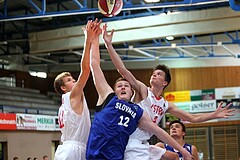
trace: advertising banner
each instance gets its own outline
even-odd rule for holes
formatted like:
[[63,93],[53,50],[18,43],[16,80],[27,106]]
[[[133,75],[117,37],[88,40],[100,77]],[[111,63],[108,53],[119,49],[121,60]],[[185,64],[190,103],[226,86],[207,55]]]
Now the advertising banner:
[[202,100],[211,100],[215,99],[215,89],[204,89],[206,90],[202,90]]
[[36,124],[37,122],[37,130],[44,130],[51,131],[55,130],[55,117],[53,116],[41,115],[37,115]]
[[16,114],[6,113],[0,113],[0,130],[16,130]]
[[176,102],[178,103],[174,103],[178,108],[187,112],[190,112],[190,102]]
[[178,91],[174,92],[166,92],[164,95],[164,97],[167,101],[172,102],[187,102],[191,101],[190,95],[190,91]]
[[37,129],[36,122],[36,115],[28,114],[21,114],[17,113],[16,116],[16,120],[17,124],[16,122],[17,128],[19,130],[35,130]]
[[52,131],[60,131],[60,129],[58,123],[58,118],[57,116],[41,115],[28,114],[16,113],[18,114],[10,113],[0,113],[0,130],[33,130]]
[[175,104],[178,108],[183,110],[187,112],[193,113],[206,112],[211,112],[216,110],[216,100],[203,100],[201,101],[195,101],[187,102],[175,103]]
[[216,100],[203,100],[201,101],[194,101],[190,102],[190,111],[191,113],[206,112],[211,112],[216,110]]
[[215,90],[213,89],[206,89],[204,90],[192,90],[190,91],[191,101],[206,100],[211,100],[215,99]]
[[231,87],[227,88],[217,88],[215,89],[215,93],[216,99],[229,99],[240,98],[240,87]]

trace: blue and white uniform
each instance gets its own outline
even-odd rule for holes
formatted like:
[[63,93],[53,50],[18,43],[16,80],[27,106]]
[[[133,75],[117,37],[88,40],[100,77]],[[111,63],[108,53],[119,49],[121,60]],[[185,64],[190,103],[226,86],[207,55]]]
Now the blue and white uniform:
[[70,103],[70,92],[67,93],[62,95],[62,104],[60,108],[59,107],[58,120],[59,124],[62,135],[61,136],[61,141],[64,143],[61,145],[59,145],[55,153],[54,160],[83,160],[85,159],[86,149],[87,138],[88,138],[90,127],[91,124],[89,110],[85,99],[84,97],[83,106],[83,111],[81,115],[76,114],[72,109]]
[[[179,160],[183,160],[183,157],[181,153],[180,152],[169,145],[168,144],[164,144],[166,150],[174,152],[178,154],[179,158]],[[191,154],[192,154],[192,145],[191,144],[187,144],[185,143],[183,147],[185,149]]]
[[[124,159],[127,160],[150,160],[148,159],[155,160],[159,160],[161,157],[166,151],[166,150],[149,144],[147,141],[151,138],[152,134],[139,128],[136,129],[136,130],[130,137],[127,147],[126,147]],[[148,89],[148,97],[140,102],[139,105],[144,111],[146,111],[149,116],[154,123],[159,124],[159,123],[164,115],[168,108],[168,102],[164,100],[163,96],[159,99],[156,98],[150,89],[149,87]]]
[[133,103],[120,100],[118,98],[114,93],[110,93],[104,102],[100,107],[102,107],[101,110],[96,112],[92,124],[90,131],[90,134],[88,139],[86,155],[86,159],[91,160],[122,160],[124,156],[124,152],[129,139],[129,135],[133,133],[137,127],[139,119],[143,116],[143,110],[138,105]]

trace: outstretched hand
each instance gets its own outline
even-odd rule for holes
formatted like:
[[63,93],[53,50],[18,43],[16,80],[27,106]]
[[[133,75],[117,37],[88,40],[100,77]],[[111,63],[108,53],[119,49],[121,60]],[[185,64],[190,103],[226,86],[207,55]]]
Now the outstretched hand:
[[98,19],[95,19],[95,21],[89,20],[87,23],[87,24],[85,28],[82,28],[85,35],[85,38],[90,41],[92,42],[92,41],[96,35],[102,34],[101,33],[100,25],[102,21],[100,20],[99,22]]
[[223,101],[221,101],[218,106],[215,112],[216,118],[226,118],[230,116],[231,116],[235,115],[230,112],[232,112],[236,109],[229,109],[229,107],[233,104],[231,103],[230,103],[225,107],[224,108],[222,107]]
[[100,25],[102,22],[102,20],[99,20],[99,22],[97,17],[94,22],[96,26],[96,37],[97,37],[102,33],[102,29],[101,29]]
[[105,43],[107,44],[112,42],[113,32],[114,34],[114,29],[112,29],[110,34],[107,33],[107,24],[104,24],[103,27],[103,38]]

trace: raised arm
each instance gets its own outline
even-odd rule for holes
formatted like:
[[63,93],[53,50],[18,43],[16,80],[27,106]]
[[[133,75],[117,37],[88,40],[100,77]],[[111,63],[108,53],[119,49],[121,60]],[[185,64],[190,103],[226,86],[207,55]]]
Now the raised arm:
[[97,21],[88,21],[86,27],[82,29],[85,35],[85,39],[83,53],[80,65],[81,69],[79,76],[71,92],[70,99],[71,106],[74,111],[79,114],[81,114],[83,109],[83,100],[84,96],[83,89],[85,86],[89,76],[90,72],[90,66],[89,68],[90,60],[90,50],[93,39],[96,33],[96,28],[99,24],[95,22]]
[[199,160],[198,151],[196,147],[197,146],[192,145],[192,154],[194,158],[194,160]]
[[169,103],[169,108],[167,112],[183,120],[185,120],[193,123],[200,122],[208,121],[209,120],[219,118],[226,118],[230,116],[233,116],[234,114],[230,113],[234,111],[234,109],[229,109],[229,107],[233,104],[231,103],[230,103],[225,107],[223,109],[222,104],[224,102],[220,102],[217,108],[214,112],[206,113],[204,113],[192,114],[182,110],[176,107],[176,105],[172,103]]
[[139,127],[145,130],[150,133],[154,134],[155,135],[162,141],[165,143],[169,144],[171,146],[176,149],[180,152],[181,152],[184,158],[184,160],[192,160],[193,156],[185,149],[176,142],[168,133],[151,121],[148,115],[144,111],[144,113],[142,117],[139,122]]
[[112,61],[115,66],[120,74],[125,78],[127,79],[127,80],[131,85],[136,92],[140,93],[142,98],[145,99],[147,95],[147,89],[146,85],[136,79],[131,72],[127,69],[119,56],[113,47],[112,43],[112,39],[114,31],[113,29],[109,35],[107,32],[107,24],[104,24],[103,29],[103,37],[105,44],[106,47],[108,51]]
[[97,34],[94,39],[93,42],[91,50],[91,70],[93,78],[94,83],[97,91],[98,93],[98,98],[97,105],[98,105],[102,104],[108,95],[109,93],[113,92],[113,90],[109,85],[106,80],[100,66],[100,60],[99,43],[99,35],[100,35],[102,31],[100,27],[98,27],[97,30]]

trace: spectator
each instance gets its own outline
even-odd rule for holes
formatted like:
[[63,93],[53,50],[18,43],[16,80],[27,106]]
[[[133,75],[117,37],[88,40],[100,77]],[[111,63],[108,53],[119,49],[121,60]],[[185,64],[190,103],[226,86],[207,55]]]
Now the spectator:
[[48,160],[48,156],[46,155],[44,155],[43,158],[43,160]]

